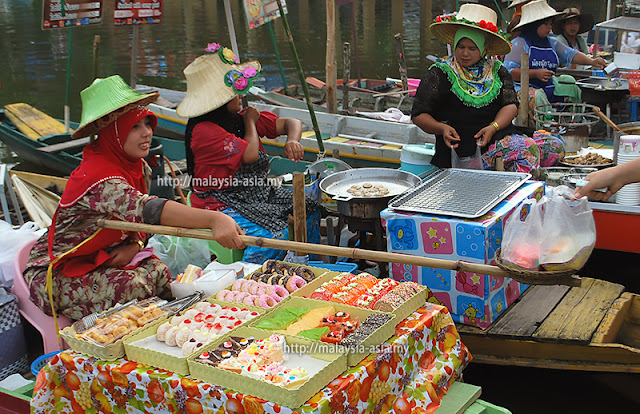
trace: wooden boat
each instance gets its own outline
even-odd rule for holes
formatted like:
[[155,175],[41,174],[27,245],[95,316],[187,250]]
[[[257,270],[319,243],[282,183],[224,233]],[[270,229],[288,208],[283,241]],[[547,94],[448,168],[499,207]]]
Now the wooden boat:
[[[324,113],[316,113],[316,118],[326,152],[330,155],[337,150],[341,158],[353,167],[364,167],[369,166],[399,168],[402,146],[409,144],[435,143],[435,136],[426,133],[414,124],[405,124],[366,118]],[[163,102],[168,102],[168,104],[152,104],[148,106],[159,118],[157,134],[164,136],[184,136],[187,120],[177,115],[175,108],[186,93],[167,89],[140,86],[138,90],[146,92],[152,90],[159,90]],[[260,110],[271,111],[282,117],[300,119],[303,124],[302,144],[305,149],[305,160],[316,161],[319,150],[310,116],[307,110],[264,104],[255,102],[251,104]],[[265,149],[269,155],[282,155],[286,136],[276,139],[261,139]]]
[[462,325],[456,325],[463,342],[470,350],[476,362],[492,364],[571,370],[640,373],[640,295],[624,291],[624,286],[597,279],[583,278],[581,287],[553,286],[533,286],[494,323],[485,332],[478,328]]
[[[81,162],[83,147],[90,142],[89,137],[77,139],[71,139],[70,132],[65,134],[63,123],[26,104],[21,103],[8,105],[4,109],[0,109],[0,139],[5,145],[19,156],[21,160],[39,167],[43,167],[47,172],[63,176],[69,175]],[[184,159],[184,142],[154,136],[152,144],[152,153],[161,153],[171,160]],[[43,123],[49,124],[52,128],[42,128]],[[71,123],[72,128],[77,127],[78,123]]]
[[[307,110],[308,108],[307,104],[304,100],[299,98],[300,97],[286,95],[276,91],[267,91],[255,86],[250,89],[250,94],[256,98],[272,105],[277,105],[299,109]],[[313,106],[315,112],[327,112],[326,105],[319,105],[314,103]]]
[[[67,175],[80,164],[82,147],[86,144],[78,141],[73,141],[80,146],[70,148],[59,145],[71,141],[69,133],[65,133],[63,129],[55,129],[53,134],[48,133],[52,129],[44,129],[37,127],[44,119],[53,124],[57,123],[58,127],[64,128],[63,124],[26,104],[12,104],[5,107],[10,109],[0,109],[0,139],[7,147],[13,151],[24,161],[40,166],[44,166],[51,171],[61,175]],[[48,148],[53,148],[55,151],[44,151]],[[19,108],[21,111],[12,111]]]

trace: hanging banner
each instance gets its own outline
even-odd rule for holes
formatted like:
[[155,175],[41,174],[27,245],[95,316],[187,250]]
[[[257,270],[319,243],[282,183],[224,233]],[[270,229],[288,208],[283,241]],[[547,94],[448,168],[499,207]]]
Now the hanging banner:
[[102,23],[103,11],[103,1],[73,0],[43,0],[43,29],[68,27]]
[[163,3],[163,0],[115,0],[114,17],[114,23],[116,26],[123,25],[156,24],[161,23]]
[[[274,20],[280,17],[280,13],[277,1],[275,0],[243,0],[245,10],[249,27],[251,29],[258,27],[272,20]],[[281,0],[281,1],[285,15],[288,13],[285,0]]]

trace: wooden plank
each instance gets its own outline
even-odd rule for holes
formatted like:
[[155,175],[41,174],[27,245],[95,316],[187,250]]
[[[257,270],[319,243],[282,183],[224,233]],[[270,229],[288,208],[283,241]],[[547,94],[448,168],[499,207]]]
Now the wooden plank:
[[27,124],[20,119],[19,117],[14,114],[5,106],[5,114],[7,117],[16,127],[21,133],[30,138],[37,140],[41,136]]
[[507,337],[530,337],[557,305],[569,290],[570,288],[566,286],[547,286],[539,285],[533,287],[507,312],[490,327],[488,333],[490,335],[499,335]]
[[611,343],[615,342],[622,326],[623,325],[631,307],[633,296],[630,292],[625,292],[615,301],[605,315],[602,321],[592,339],[592,343]]
[[472,405],[479,397],[481,394],[481,387],[457,381],[454,381],[449,388],[446,395],[441,400],[440,406],[437,410],[438,414],[457,414],[464,413],[466,409]]
[[620,296],[624,289],[624,286],[600,280],[588,278],[583,278],[582,287],[573,287],[548,317],[544,321],[539,328],[532,336],[535,340],[548,341],[574,341],[586,344],[590,342],[593,335],[608,310],[616,299]]
[[[5,110],[17,118],[23,123],[27,125],[26,131],[30,133],[33,131],[40,137],[58,134],[65,134],[65,129],[64,124],[41,111],[25,103],[16,103],[14,104],[6,105]],[[19,125],[15,125],[21,130]]]
[[82,147],[86,145],[91,142],[91,137],[83,137],[85,138],[74,139],[64,142],[50,145],[43,147],[38,148],[39,151],[49,153],[71,149]]
[[589,371],[640,373],[640,349],[618,344],[597,344],[583,345],[575,343],[556,343],[494,338],[486,336],[461,334],[461,340],[470,350],[474,363],[480,363],[558,369]]

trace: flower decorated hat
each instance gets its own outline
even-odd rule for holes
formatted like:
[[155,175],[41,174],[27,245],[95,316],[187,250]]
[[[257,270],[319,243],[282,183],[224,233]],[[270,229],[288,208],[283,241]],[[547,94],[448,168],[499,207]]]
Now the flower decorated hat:
[[434,23],[429,26],[431,33],[445,43],[453,45],[456,32],[460,27],[468,27],[476,29],[484,33],[487,38],[487,48],[486,53],[488,56],[499,55],[507,55],[511,50],[511,45],[503,31],[497,27],[497,14],[491,8],[477,4],[468,3],[461,6],[459,12],[454,16],[437,16]]
[[123,79],[118,75],[114,75],[109,77],[95,79],[90,86],[81,91],[82,109],[81,122],[79,128],[70,136],[73,138],[82,138],[96,133],[113,122],[121,115],[138,106],[145,106],[157,100],[159,94],[156,92],[149,94],[142,94],[129,87]]
[[212,43],[207,46],[206,50],[207,54],[200,56],[185,68],[183,72],[187,81],[187,92],[185,97],[177,108],[177,114],[185,118],[191,118],[200,116],[212,111],[224,105],[230,101],[237,95],[245,95],[253,85],[253,81],[259,74],[261,67],[259,62],[252,61],[241,64],[231,49],[225,48],[216,43]]

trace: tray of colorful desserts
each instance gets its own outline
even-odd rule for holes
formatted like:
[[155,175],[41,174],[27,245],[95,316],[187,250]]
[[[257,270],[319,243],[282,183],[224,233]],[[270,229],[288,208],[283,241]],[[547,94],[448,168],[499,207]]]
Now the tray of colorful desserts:
[[314,346],[314,342],[303,338],[297,338],[242,326],[222,338],[211,343],[201,352],[188,358],[189,369],[192,377],[284,406],[295,409],[301,406],[334,379],[347,369],[347,358],[343,352],[327,352]]
[[315,286],[318,280],[324,277],[329,271],[325,269],[278,261],[270,259],[264,262],[261,268],[243,278],[237,279],[233,284],[218,292],[214,297],[218,300],[268,309],[275,306],[294,292],[309,285]]
[[171,303],[157,297],[154,297],[135,302],[119,308],[110,310],[98,315],[92,326],[81,332],[77,332],[72,325],[60,331],[61,336],[73,350],[106,360],[113,360],[124,356],[125,352],[123,343],[123,339],[142,328],[157,325],[171,313]]
[[305,291],[305,296],[314,299],[345,304],[347,305],[393,313],[396,324],[402,321],[412,313],[425,304],[427,292],[425,287],[412,281],[399,282],[390,278],[379,279],[372,275],[364,272],[356,275],[346,272],[337,275],[330,280],[324,282],[312,292]]
[[394,315],[393,314],[336,303],[318,300],[296,297],[292,297],[275,309],[251,321],[248,327],[264,330],[274,333],[283,334],[336,345],[346,348],[342,351],[348,354],[348,364],[352,366],[357,364],[395,333]]
[[127,338],[124,343],[127,358],[134,361],[174,372],[183,375],[189,375],[187,357],[199,351],[211,342],[225,335],[241,325],[259,316],[265,309],[249,309],[240,305],[229,305],[211,298],[197,303],[193,307],[177,314],[160,324],[148,327]]

